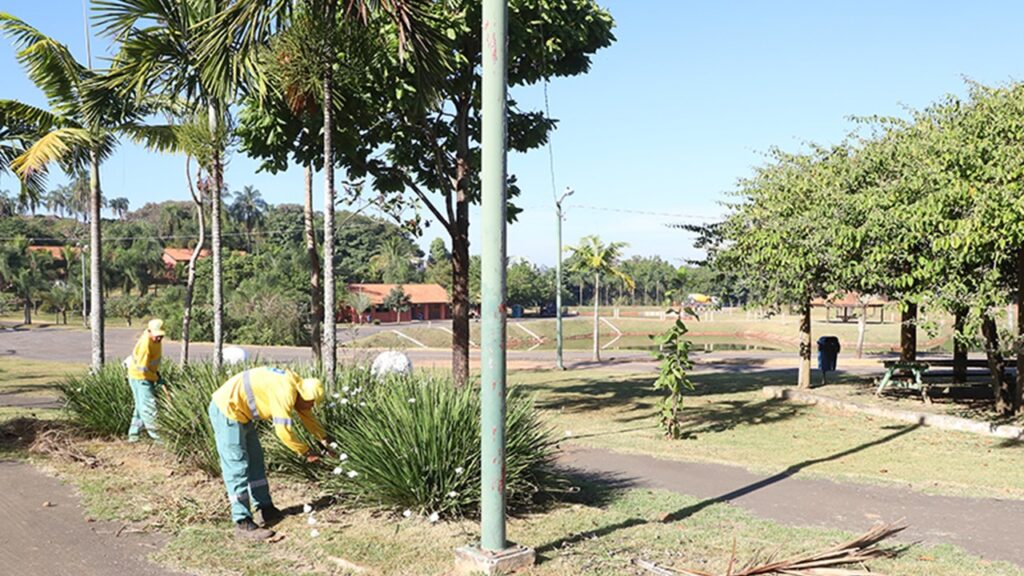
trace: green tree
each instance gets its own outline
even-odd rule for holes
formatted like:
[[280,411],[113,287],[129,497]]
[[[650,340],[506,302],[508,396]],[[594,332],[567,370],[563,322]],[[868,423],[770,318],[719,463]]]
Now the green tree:
[[573,270],[588,274],[594,279],[593,335],[593,350],[592,359],[596,362],[600,362],[599,300],[601,276],[610,276],[621,279],[632,288],[634,281],[619,268],[622,250],[628,245],[622,242],[612,242],[605,245],[597,235],[590,235],[582,238],[579,244],[567,248],[573,255],[569,262]]
[[408,311],[411,305],[411,299],[405,292],[403,286],[400,284],[394,287],[383,300],[383,304],[386,308],[395,312],[396,316],[395,322],[398,323],[401,319],[401,313]]
[[51,310],[56,313],[58,323],[62,320],[65,325],[68,324],[67,316],[68,310],[75,308],[79,304],[80,293],[77,288],[65,282],[54,282],[46,294],[45,299]]
[[540,270],[526,259],[521,259],[507,266],[507,304],[528,307],[539,306],[550,300],[553,289],[553,284],[549,286]]
[[0,247],[0,281],[6,290],[10,290],[22,305],[25,324],[32,324],[32,312],[37,302],[49,286],[52,264],[49,254],[45,252],[29,250],[28,238],[20,237]]
[[50,163],[57,162],[68,175],[89,174],[89,208],[92,293],[92,369],[99,369],[104,361],[101,213],[103,202],[99,172],[100,165],[111,154],[120,136],[126,136],[153,148],[166,149],[170,141],[166,127],[147,127],[141,123],[148,111],[148,96],[134,103],[118,97],[102,87],[102,76],[74,59],[67,47],[11,15],[0,12],[0,30],[12,40],[18,50],[16,57],[25,69],[30,80],[43,91],[50,107],[49,111],[12,100],[0,100],[0,115],[31,128],[32,139],[19,156],[10,161],[10,167],[26,182],[33,182],[36,173],[45,172]]
[[[449,236],[452,256],[453,353],[452,368],[456,386],[467,385],[469,372],[469,316],[471,300],[470,205],[480,201],[480,79],[482,60],[481,3],[473,0],[457,0],[432,4],[432,27],[451,38],[450,47],[442,56],[447,70],[440,82],[434,84],[436,99],[425,106],[422,91],[399,64],[381,68],[380,81],[391,88],[385,94],[390,101],[384,104],[386,121],[379,126],[387,154],[375,158],[366,166],[380,188],[393,191],[409,190],[428,210]],[[511,87],[529,85],[556,77],[576,76],[589,71],[592,54],[614,42],[612,16],[593,0],[510,0],[509,5],[509,53],[508,82]],[[515,101],[508,102],[508,147],[522,153],[545,144],[556,122],[540,111],[526,110]],[[512,176],[508,192],[512,199],[519,193]],[[518,209],[510,205],[509,216],[513,220]]]
[[428,254],[424,282],[442,285],[450,294],[452,281],[451,258],[451,254],[447,251],[443,238],[435,238],[431,243]]
[[412,279],[413,273],[411,247],[399,237],[389,237],[379,244],[379,249],[369,261],[371,269],[382,282],[390,284],[404,284]]
[[252,232],[255,228],[263,224],[265,214],[268,208],[266,201],[262,197],[261,192],[252,186],[247,185],[240,191],[235,191],[233,202],[229,208],[229,214],[245,227],[247,240],[248,251],[253,252]]
[[120,220],[124,219],[129,210],[130,204],[128,199],[123,197],[109,199],[108,206]]

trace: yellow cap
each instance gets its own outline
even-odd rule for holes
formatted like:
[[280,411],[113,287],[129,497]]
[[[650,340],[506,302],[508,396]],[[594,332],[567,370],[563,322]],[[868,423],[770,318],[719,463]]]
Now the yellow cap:
[[324,386],[320,379],[310,378],[302,380],[298,387],[298,393],[303,400],[310,401],[317,403],[324,397]]
[[156,336],[164,336],[165,332],[163,329],[163,321],[160,319],[153,319],[148,322],[147,330],[151,335]]

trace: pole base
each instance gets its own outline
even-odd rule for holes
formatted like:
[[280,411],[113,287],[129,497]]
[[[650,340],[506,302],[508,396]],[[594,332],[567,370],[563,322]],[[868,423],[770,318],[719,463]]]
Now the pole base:
[[466,546],[455,549],[455,574],[461,575],[482,574],[489,576],[494,576],[512,574],[530,568],[535,564],[536,557],[534,549],[509,543],[507,548],[496,552],[483,550],[477,546]]

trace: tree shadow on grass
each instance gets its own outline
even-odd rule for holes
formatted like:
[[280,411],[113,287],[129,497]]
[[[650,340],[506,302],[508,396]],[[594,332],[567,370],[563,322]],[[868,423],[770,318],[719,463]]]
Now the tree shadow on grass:
[[662,516],[657,520],[635,517],[611,524],[588,532],[571,534],[561,539],[549,542],[536,547],[537,554],[544,560],[546,554],[586,540],[603,537],[624,529],[656,522],[666,524],[684,520],[716,504],[727,503],[787,479],[804,470],[817,464],[837,460],[873,447],[881,445],[913,432],[923,426],[922,421],[908,426],[894,426],[894,432],[885,436],[827,456],[811,459],[795,464],[776,474],[713,498],[709,498]]

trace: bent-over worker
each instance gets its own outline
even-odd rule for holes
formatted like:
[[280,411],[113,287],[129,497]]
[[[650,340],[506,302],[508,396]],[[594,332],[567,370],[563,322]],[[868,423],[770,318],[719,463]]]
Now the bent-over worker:
[[263,451],[259,441],[256,420],[272,420],[277,436],[284,444],[311,463],[320,459],[307,445],[296,437],[293,431],[293,412],[298,415],[304,427],[326,447],[328,443],[325,431],[312,413],[313,406],[324,396],[323,383],[317,379],[303,379],[292,371],[270,367],[258,367],[239,373],[232,377],[214,393],[209,408],[209,416],[213,427],[223,477],[231,505],[231,514],[239,536],[255,539],[265,539],[273,536],[273,532],[253,522],[250,499],[260,513],[265,524],[280,518],[281,513],[272,502],[266,476]]
[[152,319],[136,343],[128,367],[128,377],[134,400],[134,409],[128,436],[130,443],[139,441],[140,429],[144,427],[149,436],[155,440],[159,440],[156,421],[157,408],[156,401],[156,389],[162,386],[159,370],[162,354],[162,343],[165,333],[162,319]]

